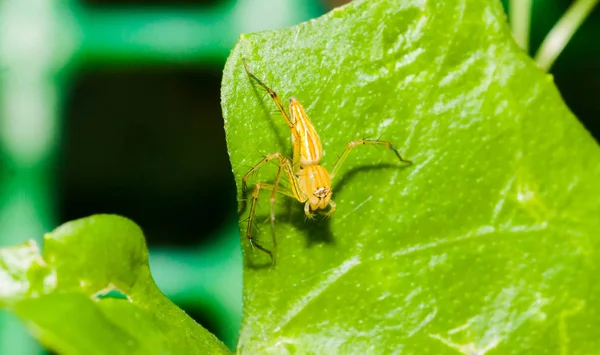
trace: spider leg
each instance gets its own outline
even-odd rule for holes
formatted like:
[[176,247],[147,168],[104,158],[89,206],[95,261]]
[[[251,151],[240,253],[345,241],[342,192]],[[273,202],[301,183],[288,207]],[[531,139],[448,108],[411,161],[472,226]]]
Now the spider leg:
[[330,200],[329,203],[330,208],[328,211],[320,212],[320,214],[327,217],[331,217],[335,212],[337,208],[336,203],[332,200]]
[[363,139],[359,139],[350,142],[347,144],[343,152],[338,159],[334,165],[331,171],[331,177],[332,181],[337,174],[342,165],[354,147],[364,145],[383,145],[387,147],[392,151],[393,151],[400,161],[405,163],[412,164],[412,162],[403,158],[395,147],[389,141],[371,140]]
[[295,175],[290,161],[280,153],[276,152],[266,156],[243,176],[242,181],[242,187],[241,206],[239,212],[240,217],[244,213],[247,206],[247,201],[246,197],[248,192],[248,179],[255,174],[265,165],[271,161],[277,159],[279,160],[279,166],[285,173],[290,182],[291,188],[295,198],[296,198],[300,201],[304,201],[304,194],[299,185],[298,180]]
[[[289,191],[279,186],[272,185],[267,183],[257,183],[252,194],[252,200],[248,222],[246,236],[251,246],[264,252],[270,256],[273,266],[276,262],[276,252],[277,244],[275,230],[275,213],[274,215],[275,199],[276,193],[280,193],[289,197],[296,198],[292,191]],[[260,244],[253,235],[254,225],[254,220],[256,212],[256,207],[259,195],[261,190],[266,190],[271,191],[271,203],[270,214],[273,245],[273,252]],[[278,174],[280,178],[282,174]],[[276,181],[280,180],[276,177]]]

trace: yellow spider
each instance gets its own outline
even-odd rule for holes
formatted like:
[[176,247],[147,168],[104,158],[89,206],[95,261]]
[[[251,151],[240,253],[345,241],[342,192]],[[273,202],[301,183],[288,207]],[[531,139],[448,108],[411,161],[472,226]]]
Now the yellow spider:
[[[343,152],[334,165],[330,173],[320,163],[323,153],[320,139],[314,127],[300,102],[293,97],[289,99],[289,115],[287,114],[276,93],[255,76],[250,70],[244,59],[244,66],[247,74],[269,93],[288,125],[292,134],[293,154],[292,162],[279,152],[269,154],[244,175],[242,181],[242,198],[245,202],[248,179],[269,161],[277,159],[279,161],[278,170],[273,184],[261,182],[257,183],[252,194],[252,200],[246,235],[252,246],[268,254],[274,265],[277,245],[274,226],[275,220],[274,208],[276,192],[294,198],[304,204],[304,211],[307,217],[311,219],[315,217],[315,212],[329,217],[336,211],[336,203],[331,199],[332,193],[331,183],[339,171],[343,163],[353,148],[360,145],[384,145],[394,152],[401,162],[412,164],[409,160],[403,159],[395,147],[389,141],[358,139],[347,144]],[[252,235],[253,225],[258,197],[261,190],[271,190],[270,204],[270,215],[272,235],[273,252],[259,244]],[[283,172],[290,184],[289,190],[279,185]]]

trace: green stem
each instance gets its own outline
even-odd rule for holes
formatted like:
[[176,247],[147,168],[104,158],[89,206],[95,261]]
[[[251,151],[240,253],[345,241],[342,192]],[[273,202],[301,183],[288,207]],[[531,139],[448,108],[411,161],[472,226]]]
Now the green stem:
[[577,0],[566,12],[551,30],[540,46],[534,58],[538,65],[543,69],[548,71],[574,34],[592,10],[599,0]]
[[510,23],[512,28],[513,36],[520,47],[527,53],[529,49],[529,44],[530,26],[531,18],[532,0],[511,0],[509,6]]

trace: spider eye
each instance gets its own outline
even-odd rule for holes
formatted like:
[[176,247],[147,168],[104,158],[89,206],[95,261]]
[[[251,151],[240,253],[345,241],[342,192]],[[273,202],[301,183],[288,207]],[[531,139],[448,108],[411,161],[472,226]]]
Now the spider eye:
[[313,195],[321,199],[325,197],[329,194],[329,190],[327,188],[323,187],[319,187],[314,191]]

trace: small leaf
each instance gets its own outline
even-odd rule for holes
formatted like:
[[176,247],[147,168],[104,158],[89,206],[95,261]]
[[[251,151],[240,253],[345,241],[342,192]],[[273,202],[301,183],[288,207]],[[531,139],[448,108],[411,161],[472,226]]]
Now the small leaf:
[[148,264],[148,255],[143,234],[135,224],[125,218],[111,215],[98,215],[66,223],[44,237],[44,252],[40,255],[34,242],[0,250],[0,306],[6,307],[17,314],[42,343],[61,354],[152,354],[167,353],[178,354],[191,353],[224,354],[231,353],[215,337],[200,326],[173,304],[158,290],[151,276]]
[[[599,270],[597,252],[600,242],[600,149],[562,101],[551,77],[539,69],[513,42],[500,2],[493,0],[372,0],[356,1],[315,20],[287,29],[242,36],[227,62],[222,85],[222,101],[229,153],[239,189],[242,176],[267,153],[291,154],[290,132],[269,96],[244,72],[243,56],[256,76],[277,92],[282,100],[293,95],[303,103],[324,144],[323,166],[329,169],[349,141],[366,136],[392,141],[414,164],[405,168],[388,150],[362,146],[353,150],[332,189],[338,211],[329,221],[305,221],[302,204],[280,195],[275,210],[278,241],[277,267],[271,267],[268,256],[243,242],[246,261],[243,323],[239,345],[240,353],[433,353],[482,354],[493,349],[498,353],[592,353],[598,350],[600,283],[593,281]],[[270,249],[269,192],[260,195],[255,234],[261,244]],[[250,182],[273,182],[277,167],[274,163],[253,176]],[[247,210],[239,224],[245,238]]]

